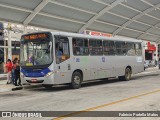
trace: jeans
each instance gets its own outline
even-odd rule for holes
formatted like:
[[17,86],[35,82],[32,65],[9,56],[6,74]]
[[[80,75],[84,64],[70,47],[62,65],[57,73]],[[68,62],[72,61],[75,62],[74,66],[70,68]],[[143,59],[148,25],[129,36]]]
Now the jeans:
[[21,85],[20,72],[19,70],[15,70],[15,83],[13,84],[17,85],[17,81],[19,78],[19,80],[18,84]]
[[10,70],[7,74],[7,83],[10,83],[11,81],[11,72]]
[[14,85],[15,81],[15,70],[13,68],[12,73],[12,82]]

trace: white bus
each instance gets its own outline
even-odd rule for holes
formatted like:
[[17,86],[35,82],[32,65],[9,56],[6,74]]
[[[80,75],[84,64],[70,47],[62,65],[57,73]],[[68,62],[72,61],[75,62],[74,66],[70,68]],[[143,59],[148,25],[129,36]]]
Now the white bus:
[[22,84],[26,84],[29,83],[30,85],[35,84],[41,84],[47,88],[51,87],[57,84],[70,84],[72,88],[76,89],[80,88],[83,81],[99,79],[114,77],[118,77],[121,80],[131,80],[131,74],[135,74],[144,71],[144,62],[142,54],[142,41],[134,39],[126,38],[111,38],[99,36],[93,36],[73,33],[57,32],[42,32],[40,33],[35,33],[23,35],[21,38],[21,54],[20,58],[21,66],[21,76]]

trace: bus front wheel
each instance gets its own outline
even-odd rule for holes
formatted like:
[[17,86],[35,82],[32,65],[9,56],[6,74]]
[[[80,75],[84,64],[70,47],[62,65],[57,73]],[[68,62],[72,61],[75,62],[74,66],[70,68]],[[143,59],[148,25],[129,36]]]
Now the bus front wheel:
[[81,86],[82,81],[82,77],[81,73],[80,73],[76,71],[77,72],[74,72],[72,76],[72,80],[70,86],[71,84],[71,88],[76,89],[80,88]]
[[125,71],[125,75],[123,76],[119,76],[119,80],[129,81],[131,79],[131,75],[132,73],[131,69],[127,67]]

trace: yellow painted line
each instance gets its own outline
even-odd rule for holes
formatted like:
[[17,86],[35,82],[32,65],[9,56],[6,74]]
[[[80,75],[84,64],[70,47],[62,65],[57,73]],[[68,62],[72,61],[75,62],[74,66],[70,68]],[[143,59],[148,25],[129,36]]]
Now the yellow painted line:
[[127,98],[116,101],[109,103],[94,107],[86,109],[81,111],[75,112],[61,116],[53,119],[54,120],[61,120],[65,118],[74,116],[82,113],[95,110],[101,108],[109,106],[123,102],[137,98],[148,95],[153,94],[159,92],[160,92],[160,88],[159,90],[156,90],[149,92],[141,94]]

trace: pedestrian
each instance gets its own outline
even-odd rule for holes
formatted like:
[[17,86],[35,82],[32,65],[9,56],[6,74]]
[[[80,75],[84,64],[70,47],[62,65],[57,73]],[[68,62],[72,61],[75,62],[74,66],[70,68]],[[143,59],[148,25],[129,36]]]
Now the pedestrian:
[[155,58],[155,68],[157,65],[157,60]]
[[158,64],[159,62],[158,66],[159,64],[159,70],[160,68],[160,57],[159,60]]
[[12,63],[10,59],[8,59],[6,65],[5,65],[7,69],[7,84],[10,84],[11,82],[11,75],[12,67]]
[[15,82],[15,75],[16,63],[18,60],[18,58],[15,58],[12,63],[13,63],[12,72],[12,84],[16,83]]
[[[17,59],[16,63],[14,64],[16,64],[15,73],[15,84],[13,85],[17,86],[20,85],[21,86],[20,72],[20,63],[18,59]],[[18,83],[17,85],[17,80],[19,80]]]

